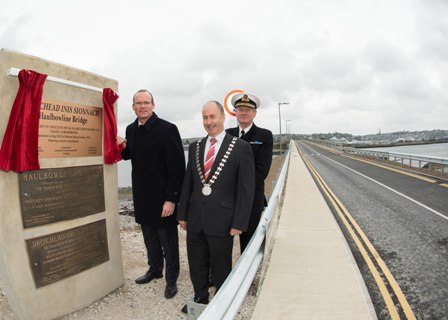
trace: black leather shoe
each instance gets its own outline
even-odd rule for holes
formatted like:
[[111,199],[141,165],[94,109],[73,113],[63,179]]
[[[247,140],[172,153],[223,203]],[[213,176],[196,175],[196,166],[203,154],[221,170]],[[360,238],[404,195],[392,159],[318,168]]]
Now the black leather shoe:
[[171,286],[167,285],[165,289],[165,298],[170,299],[174,297],[177,293],[177,285],[175,284]]
[[154,279],[158,279],[164,277],[162,276],[164,275],[155,273],[149,272],[148,272],[134,280],[138,284],[143,284],[148,283]]
[[206,304],[210,303],[209,302],[208,298],[199,298],[195,297],[194,300],[195,303]]
[[[204,298],[202,299],[200,298],[194,297],[194,301],[195,303],[208,304],[209,302],[208,298]],[[188,314],[188,307],[186,303],[181,310],[183,313]]]

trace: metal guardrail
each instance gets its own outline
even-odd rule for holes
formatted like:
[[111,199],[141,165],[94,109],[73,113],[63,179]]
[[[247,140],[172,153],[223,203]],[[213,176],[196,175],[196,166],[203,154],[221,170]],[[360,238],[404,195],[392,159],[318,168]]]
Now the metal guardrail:
[[286,176],[289,160],[290,151],[288,150],[285,156],[282,167],[267,207],[262,216],[259,224],[251,240],[224,283],[198,319],[203,320],[221,320],[234,319],[244,300],[255,276],[264,254],[264,247],[265,239],[269,223],[278,205],[281,198]]
[[398,163],[402,165],[406,165],[411,168],[426,169],[429,176],[438,177],[438,178],[443,177],[448,173],[448,158],[430,156],[399,153],[356,148],[346,147],[340,142],[336,141],[311,139],[310,141],[336,149],[348,154],[390,161],[394,163]]
[[383,160],[387,160],[417,168],[421,169],[425,166],[427,166],[428,171],[434,170],[435,165],[441,166],[436,170],[439,170],[442,175],[447,172],[446,168],[448,165],[448,159],[446,158],[429,156],[398,153],[379,151],[353,148],[343,147],[342,150],[345,153],[364,156],[371,157]]

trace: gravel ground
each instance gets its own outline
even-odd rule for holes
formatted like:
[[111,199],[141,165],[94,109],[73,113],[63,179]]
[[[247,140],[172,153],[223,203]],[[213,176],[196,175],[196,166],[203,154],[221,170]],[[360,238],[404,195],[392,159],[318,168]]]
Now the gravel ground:
[[[132,210],[132,203],[129,193],[123,192],[119,196],[120,210],[119,208],[120,233],[124,270],[125,282],[123,286],[88,307],[61,318],[61,320],[120,319],[186,319],[185,315],[180,310],[185,303],[193,294],[193,289],[190,281],[186,249],[186,232],[179,228],[180,272],[177,284],[179,293],[173,298],[169,300],[164,297],[165,282],[164,278],[154,280],[148,284],[140,285],[135,284],[134,279],[146,272],[148,267],[146,263],[146,253],[141,232],[140,226],[134,222],[134,217],[129,215]],[[256,282],[253,283],[236,319],[241,320],[250,318],[256,302]],[[2,288],[2,283],[0,278],[0,320],[11,320],[15,319],[5,294]],[[274,158],[270,174],[266,181],[266,193],[270,194],[276,179],[277,174],[282,158]],[[239,242],[237,236],[234,242],[234,262],[239,258]],[[210,291],[213,295],[213,287]]]
[[[180,310],[188,299],[194,293],[189,276],[185,237],[187,232],[179,228],[179,243],[181,272],[177,283],[179,292],[174,298],[169,300],[164,298],[165,282],[164,278],[154,280],[148,284],[138,285],[133,280],[146,271],[148,267],[146,263],[146,252],[143,242],[140,226],[134,222],[134,217],[120,214],[119,218],[121,231],[120,235],[122,248],[125,282],[123,286],[88,307],[61,318],[61,320],[114,319],[183,319],[187,318]],[[15,319],[4,292],[0,286],[0,319],[4,320]],[[256,297],[250,293],[237,319],[249,319],[256,301]],[[234,261],[239,257],[239,243],[236,238],[234,250]],[[125,212],[130,207],[119,210]],[[215,290],[211,288],[211,294]]]

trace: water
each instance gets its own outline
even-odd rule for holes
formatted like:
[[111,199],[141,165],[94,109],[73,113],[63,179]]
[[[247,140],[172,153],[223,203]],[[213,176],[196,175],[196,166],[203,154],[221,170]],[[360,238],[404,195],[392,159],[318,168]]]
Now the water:
[[[391,147],[371,148],[366,149],[368,150],[372,150],[388,152],[393,152],[409,154],[418,155],[440,157],[444,158],[448,158],[448,143],[440,143],[438,144],[426,144],[420,145],[398,146]],[[120,161],[118,164],[118,187],[126,187],[131,186],[131,161],[130,160],[126,161]],[[185,151],[185,158],[188,159],[188,151]]]
[[[119,162],[118,163],[118,187],[127,187],[131,186],[131,161],[129,160],[125,161],[123,160]],[[188,151],[185,151],[185,159],[187,159],[188,155]]]
[[[411,155],[425,156],[429,157],[448,158],[448,143],[440,143],[438,144],[426,144],[420,145],[398,146],[392,147],[370,148],[364,148],[367,150],[371,150],[385,152],[395,153],[399,153]],[[398,162],[402,162],[404,164],[419,168],[426,165],[428,162],[420,161],[412,161],[408,159],[398,159]]]
[[119,161],[117,166],[118,174],[118,187],[127,187],[131,186],[131,162],[130,160],[126,161],[123,160]]
[[407,154],[426,156],[440,157],[444,158],[448,158],[448,143],[439,143],[437,144],[424,144],[420,145],[398,146],[390,147],[370,148],[366,148],[366,150],[370,150],[386,152],[402,153]]

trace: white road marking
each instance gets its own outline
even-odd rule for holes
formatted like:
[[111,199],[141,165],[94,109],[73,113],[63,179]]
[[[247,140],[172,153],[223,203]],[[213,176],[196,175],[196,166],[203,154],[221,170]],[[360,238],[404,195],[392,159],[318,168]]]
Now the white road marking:
[[384,184],[359,172],[336,161],[327,157],[323,155],[321,156],[325,158],[347,169],[369,180],[391,191],[407,199],[437,215],[448,221],[448,217],[437,211],[421,203],[392,188],[391,188]]

